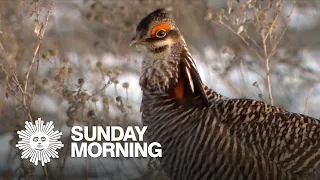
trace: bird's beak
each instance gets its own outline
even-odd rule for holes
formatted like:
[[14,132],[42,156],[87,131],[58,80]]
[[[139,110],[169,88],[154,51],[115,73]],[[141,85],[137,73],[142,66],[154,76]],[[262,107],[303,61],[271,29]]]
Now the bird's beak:
[[137,43],[138,41],[136,37],[133,37],[131,41],[130,40],[130,45],[128,46],[131,46]]

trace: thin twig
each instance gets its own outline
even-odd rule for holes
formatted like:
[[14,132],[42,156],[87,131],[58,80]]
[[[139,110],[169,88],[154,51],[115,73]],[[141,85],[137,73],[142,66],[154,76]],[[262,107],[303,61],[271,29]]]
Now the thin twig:
[[89,96],[88,100],[95,96],[96,95],[104,90],[108,87],[110,87],[108,86],[112,84],[111,81],[107,81],[109,82],[107,83],[98,91],[94,93],[90,96]]
[[5,100],[4,100],[7,94],[8,85],[9,81],[9,77],[10,76],[6,75],[5,76],[4,80],[5,78],[3,85],[4,83],[3,89],[2,87],[2,92],[0,92],[0,103],[1,101],[0,106],[0,115],[2,114],[1,111],[2,113],[2,108],[5,102]]
[[[272,57],[275,53],[278,46],[286,31],[287,30],[291,15],[293,11],[294,5],[293,6],[290,13],[289,13],[287,22],[288,22],[285,26],[283,30],[276,40],[273,40],[273,33],[275,33],[276,26],[278,21],[281,16],[281,12],[283,8],[283,0],[279,0],[276,7],[273,7],[277,10],[274,16],[270,25],[267,19],[267,13],[271,10],[272,6],[272,1],[270,1],[267,8],[263,9],[261,2],[252,4],[253,11],[254,21],[257,26],[257,30],[260,32],[259,35],[261,38],[262,47],[248,34],[245,28],[242,32],[238,32],[233,28],[229,25],[222,21],[224,19],[228,20],[228,18],[224,16],[219,16],[219,20],[213,21],[212,22],[225,28],[226,28],[241,39],[249,49],[252,49],[255,54],[259,59],[265,63],[266,79],[268,90],[270,103],[273,105],[274,103],[272,92],[272,87],[271,78],[270,71],[271,73],[270,65],[270,61]],[[241,28],[240,24],[238,27]]]
[[[36,10],[32,5],[32,3],[30,3],[30,4],[22,0],[20,0],[20,2],[32,9],[35,13],[36,11]],[[45,7],[41,7],[40,10],[40,12],[46,9]]]
[[267,41],[267,39],[271,34],[274,30],[276,26],[277,21],[278,23],[278,18],[280,17],[282,6],[282,2],[281,4],[272,23],[268,31],[268,32],[264,38],[263,41]]
[[271,53],[269,55],[270,57],[274,55],[276,51],[276,49],[278,46],[285,33],[288,28],[290,22],[290,18],[294,8],[295,1],[292,3],[294,3],[290,12],[288,16],[287,17],[287,23],[284,28],[282,32],[277,41],[273,47]]
[[[35,49],[32,60],[31,61],[30,65],[26,74],[24,82],[24,87],[23,89],[25,94],[27,94],[28,84],[28,80],[34,63],[37,55],[38,55],[39,51],[44,35],[47,26],[49,21],[49,18],[51,14],[54,7],[54,4],[55,0],[51,0],[51,2],[49,10],[44,23],[40,30],[39,29],[38,38],[38,43]],[[25,105],[26,103],[27,97],[24,94],[23,101]],[[33,119],[32,119],[30,114],[28,115],[31,122],[33,122]],[[31,104],[30,102],[29,105],[29,112],[30,112]],[[30,100],[32,103],[32,98],[33,100],[32,96]],[[37,2],[35,6],[37,7]]]
[[303,114],[306,114],[307,112],[308,106],[308,102],[313,90],[313,88],[310,89],[305,101],[304,109]]
[[[291,10],[287,18],[287,23],[284,28],[281,34],[273,46],[271,50],[267,56],[266,57],[266,67],[267,81],[269,94],[270,102],[273,105],[272,89],[270,75],[270,68],[269,63],[270,59],[275,53],[278,46],[286,31],[288,27],[290,21],[290,17],[293,11],[294,7],[294,5],[293,5]],[[279,11],[278,11],[273,23],[272,26],[273,27],[277,21],[281,10],[283,5],[283,1],[282,0],[279,7]],[[263,42],[264,46],[266,46],[267,40],[268,35],[272,33],[270,32],[274,29],[272,28],[270,28],[268,34],[264,37],[263,38]],[[295,3],[294,1],[293,3]],[[266,54],[266,51],[265,52]]]
[[263,45],[263,47],[265,59],[266,72],[267,82],[269,97],[269,98],[271,105],[274,105],[273,97],[272,92],[272,87],[270,73],[270,60],[271,56],[269,55],[272,53],[268,53],[267,43],[268,38],[273,31],[274,30],[273,26],[277,23],[283,3],[281,1],[279,6],[278,11],[274,19],[273,18],[273,22],[267,33],[266,32],[266,24],[267,26],[266,20],[261,22],[261,31],[260,33]]
[[7,54],[7,53],[4,48],[1,42],[0,41],[0,46],[1,50],[5,53],[3,54]]
[[[10,85],[8,82],[7,87],[7,89],[10,94],[11,95],[17,100],[23,109],[26,113],[28,112],[27,108],[16,94],[16,93]],[[6,85],[0,82],[2,84],[5,86]]]
[[10,75],[10,73],[6,71],[6,70],[0,63],[0,66],[3,72],[13,81],[20,91],[21,91],[22,95],[25,95],[29,97],[30,96],[29,94],[25,94],[21,86],[21,83],[20,85],[18,78],[17,80],[18,75],[14,72],[16,71],[13,71],[13,75]]
[[272,92],[272,88],[270,74],[270,69],[269,60],[271,59],[267,58],[266,61],[266,70],[267,82],[268,88],[269,98],[271,105],[274,105]]
[[249,39],[259,50],[263,51],[264,50],[260,47],[262,46],[259,46],[257,42],[250,36],[248,34],[246,28],[244,31],[245,36],[246,34],[247,39]]
[[224,27],[231,31],[232,33],[236,35],[245,43],[247,47],[253,49],[255,53],[260,60],[261,60],[265,59],[258,53],[258,51],[251,46],[249,44],[242,35],[239,34],[233,29],[228,25],[221,21],[222,22],[218,22],[212,21],[213,23]]

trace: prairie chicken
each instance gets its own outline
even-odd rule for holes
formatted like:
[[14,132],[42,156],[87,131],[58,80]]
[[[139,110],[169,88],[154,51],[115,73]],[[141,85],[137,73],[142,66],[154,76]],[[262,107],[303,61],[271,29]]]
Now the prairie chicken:
[[142,19],[136,29],[136,35],[131,41],[143,55],[142,72],[140,83],[143,93],[141,108],[143,125],[149,126],[146,133],[148,140],[160,142],[162,146],[163,156],[160,161],[162,167],[171,179],[189,179],[196,180],[200,179],[227,180],[255,180],[263,179],[267,180],[310,179],[320,179],[320,146],[319,142],[320,130],[319,120],[307,116],[286,111],[274,106],[268,105],[263,102],[247,99],[230,99],[223,96],[210,89],[202,83],[196,66],[189,52],[185,41],[175,23],[165,9],[158,9]]

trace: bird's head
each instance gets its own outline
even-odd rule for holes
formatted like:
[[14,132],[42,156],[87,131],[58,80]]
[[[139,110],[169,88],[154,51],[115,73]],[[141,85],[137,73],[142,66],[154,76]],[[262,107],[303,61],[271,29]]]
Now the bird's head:
[[158,9],[154,11],[141,20],[136,29],[136,35],[131,39],[130,45],[135,45],[140,52],[145,53],[153,55],[157,54],[162,53],[170,49],[175,43],[184,42],[183,38],[180,33],[175,23],[166,10],[162,8],[163,9]]
[[184,39],[172,18],[170,16],[168,12],[164,9],[157,9],[141,20],[136,29],[136,35],[131,41],[130,45],[136,45],[137,49],[145,55],[142,65],[142,74],[140,78],[140,84],[143,89],[159,90],[167,93],[181,102],[188,99],[188,97],[195,97],[200,95],[200,96],[207,107],[208,103],[208,100],[200,77],[195,64],[188,50]]

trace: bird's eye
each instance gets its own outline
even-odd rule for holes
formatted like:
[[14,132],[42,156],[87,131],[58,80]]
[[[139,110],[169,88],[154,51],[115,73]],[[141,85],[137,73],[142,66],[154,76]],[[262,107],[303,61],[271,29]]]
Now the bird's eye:
[[166,31],[161,29],[162,30],[158,30],[156,33],[156,37],[161,38],[165,37],[166,35]]

